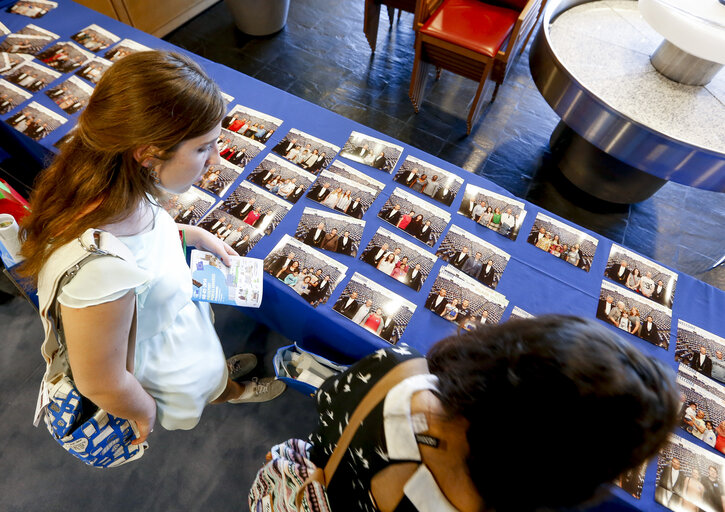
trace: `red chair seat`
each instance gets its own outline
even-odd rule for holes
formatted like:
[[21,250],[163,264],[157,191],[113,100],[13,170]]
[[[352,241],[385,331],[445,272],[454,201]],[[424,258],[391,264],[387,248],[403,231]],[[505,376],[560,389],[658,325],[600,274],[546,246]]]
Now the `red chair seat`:
[[478,0],[445,0],[442,4],[420,29],[421,33],[431,36],[493,58],[498,52],[504,42],[511,32],[520,13],[511,9],[490,5]]

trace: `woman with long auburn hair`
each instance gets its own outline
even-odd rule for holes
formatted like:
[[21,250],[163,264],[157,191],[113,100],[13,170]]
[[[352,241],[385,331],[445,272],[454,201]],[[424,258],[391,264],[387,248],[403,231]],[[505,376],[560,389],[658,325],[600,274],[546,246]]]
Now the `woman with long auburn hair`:
[[[273,379],[240,383],[231,381],[222,348],[212,324],[208,303],[191,302],[192,280],[179,240],[179,229],[183,231],[188,244],[214,253],[227,265],[235,253],[229,245],[197,226],[179,225],[159,206],[171,194],[181,194],[202,177],[211,165],[219,163],[217,144],[226,107],[218,87],[194,61],[181,55],[160,50],[135,53],[116,62],[101,78],[79,120],[72,139],[61,147],[61,152],[39,178],[31,197],[32,213],[22,222],[22,275],[41,289],[64,271],[61,247],[78,243],[81,236],[91,228],[110,232],[132,252],[135,262],[104,255],[85,264],[57,294],[68,358],[77,389],[97,406],[117,416],[137,422],[139,436],[133,443],[143,443],[157,419],[165,429],[193,429],[207,403],[264,401],[281,394],[285,385]],[[247,371],[257,362],[253,355],[242,358]]]

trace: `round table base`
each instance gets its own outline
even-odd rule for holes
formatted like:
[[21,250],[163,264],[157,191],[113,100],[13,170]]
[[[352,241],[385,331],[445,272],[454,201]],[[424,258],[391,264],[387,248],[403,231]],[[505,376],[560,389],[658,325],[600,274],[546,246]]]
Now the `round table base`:
[[684,85],[694,85],[698,86],[707,85],[724,66],[721,64],[697,57],[682,50],[667,40],[663,40],[659,46],[651,56],[650,61],[655,69],[667,78]]

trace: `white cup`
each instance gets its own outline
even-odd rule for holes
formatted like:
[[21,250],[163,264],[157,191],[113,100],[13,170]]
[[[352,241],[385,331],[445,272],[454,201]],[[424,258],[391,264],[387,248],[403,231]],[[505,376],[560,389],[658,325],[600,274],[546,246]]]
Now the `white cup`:
[[24,259],[20,254],[21,244],[19,240],[19,227],[14,217],[9,214],[0,214],[0,247],[0,254],[5,265],[9,267],[18,264]]

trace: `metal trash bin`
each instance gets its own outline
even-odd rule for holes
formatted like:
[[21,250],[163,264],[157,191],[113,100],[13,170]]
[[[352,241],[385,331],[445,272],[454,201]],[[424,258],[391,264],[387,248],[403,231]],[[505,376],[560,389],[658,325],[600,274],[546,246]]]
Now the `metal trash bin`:
[[282,29],[286,24],[290,0],[225,0],[237,27],[244,33],[255,36],[264,36],[276,33]]

